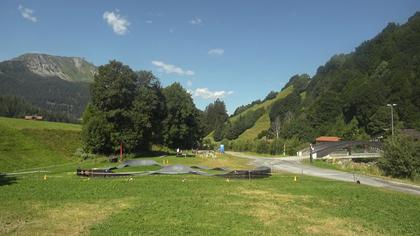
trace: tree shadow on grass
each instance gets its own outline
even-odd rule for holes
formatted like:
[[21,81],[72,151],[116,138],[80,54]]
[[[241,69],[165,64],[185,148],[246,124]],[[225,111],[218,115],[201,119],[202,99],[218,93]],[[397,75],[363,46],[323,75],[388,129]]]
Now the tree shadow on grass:
[[3,173],[0,173],[0,186],[6,185],[10,185],[16,183],[17,178],[13,176],[7,175]]

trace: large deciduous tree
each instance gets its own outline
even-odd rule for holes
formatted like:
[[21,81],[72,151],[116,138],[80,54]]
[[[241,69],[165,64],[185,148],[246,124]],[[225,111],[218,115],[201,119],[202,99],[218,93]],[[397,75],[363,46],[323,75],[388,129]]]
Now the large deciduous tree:
[[213,102],[215,103],[210,103],[205,109],[203,114],[204,130],[204,135],[208,135],[211,131],[219,129],[218,133],[221,129],[222,129],[223,125],[227,120],[229,116],[228,115],[226,109],[225,103],[221,100],[217,99]]
[[166,100],[166,105],[167,115],[163,122],[163,137],[165,145],[172,148],[187,148],[196,147],[201,135],[201,129],[199,119],[199,112],[194,104],[190,94],[178,83],[175,83],[163,89],[163,93]]
[[91,87],[91,101],[84,113],[83,139],[86,149],[91,152],[108,154],[117,150],[122,143],[126,151],[131,152],[148,149],[153,138],[159,132],[156,132],[157,122],[162,121],[164,113],[164,100],[160,92],[160,86],[158,80],[149,72],[143,72],[135,73],[128,66],[116,61],[110,61],[110,63],[99,67],[94,82]]

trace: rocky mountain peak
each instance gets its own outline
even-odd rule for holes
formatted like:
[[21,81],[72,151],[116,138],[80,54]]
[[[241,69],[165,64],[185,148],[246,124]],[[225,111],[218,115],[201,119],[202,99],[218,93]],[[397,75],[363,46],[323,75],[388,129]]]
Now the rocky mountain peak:
[[96,67],[82,58],[78,57],[71,57],[55,56],[44,54],[32,53],[24,54],[11,60],[15,61],[19,61],[23,63],[30,71],[41,76],[52,77],[57,77],[63,80],[75,82],[81,81],[85,82],[89,82],[93,81],[93,77],[96,70]]

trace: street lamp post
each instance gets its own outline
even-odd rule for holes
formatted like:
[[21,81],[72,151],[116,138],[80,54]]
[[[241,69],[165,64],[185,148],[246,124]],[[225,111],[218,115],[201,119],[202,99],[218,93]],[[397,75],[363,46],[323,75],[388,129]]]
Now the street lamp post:
[[388,105],[391,109],[391,125],[392,139],[394,136],[394,123],[393,112],[394,106],[398,105],[396,104],[387,104],[387,107]]

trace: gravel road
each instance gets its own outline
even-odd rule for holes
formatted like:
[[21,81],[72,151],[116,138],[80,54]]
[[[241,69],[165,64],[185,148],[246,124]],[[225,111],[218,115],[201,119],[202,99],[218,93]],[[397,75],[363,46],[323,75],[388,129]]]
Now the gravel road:
[[252,164],[256,166],[265,166],[270,167],[274,170],[283,171],[298,174],[302,174],[336,180],[350,182],[354,182],[359,180],[361,184],[377,187],[381,187],[392,190],[420,195],[420,186],[396,182],[379,178],[357,174],[346,172],[315,167],[300,162],[308,157],[300,157],[294,156],[290,157],[274,158],[259,157],[236,152],[227,152],[228,154],[239,157],[250,159]]

